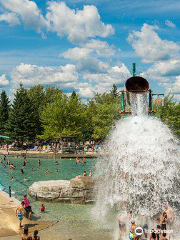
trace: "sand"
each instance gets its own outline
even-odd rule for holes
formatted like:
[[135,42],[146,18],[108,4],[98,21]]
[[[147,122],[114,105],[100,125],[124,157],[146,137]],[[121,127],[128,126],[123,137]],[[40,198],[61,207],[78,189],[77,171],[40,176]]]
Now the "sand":
[[[12,239],[20,239],[20,235],[22,235],[23,231],[24,230],[19,230],[19,222],[18,218],[15,213],[15,211],[20,202],[14,198],[9,198],[8,194],[2,191],[0,191],[0,239],[11,239],[10,237],[10,236],[14,237]],[[39,221],[37,216],[32,218],[34,219],[30,221],[30,220],[24,217],[22,224],[25,226],[29,227],[29,231],[32,232],[37,229],[39,231],[46,229],[53,226],[53,225],[57,223],[58,222],[43,221]]]

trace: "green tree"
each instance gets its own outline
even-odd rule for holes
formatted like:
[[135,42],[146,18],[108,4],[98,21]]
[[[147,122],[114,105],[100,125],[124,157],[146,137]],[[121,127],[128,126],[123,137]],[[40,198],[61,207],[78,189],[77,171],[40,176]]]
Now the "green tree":
[[50,86],[46,87],[44,91],[45,91],[45,105],[47,105],[52,102],[58,97],[56,96],[60,96],[62,94],[62,90],[58,88],[54,87],[48,87]]
[[180,103],[175,102],[172,96],[169,95],[165,97],[165,103],[163,106],[159,105],[155,105],[156,115],[158,117],[162,120],[161,121],[168,125],[169,127],[179,139],[180,137]]
[[77,96],[75,91],[73,91],[71,95],[71,98],[75,98]]
[[118,97],[119,95],[119,94],[117,90],[117,86],[114,84],[113,84],[111,92],[111,95],[112,93],[114,97]]
[[103,94],[96,94],[92,101],[94,101],[94,110],[92,118],[93,133],[92,136],[94,139],[103,140],[106,138],[115,122],[120,119],[120,117],[119,113],[121,109],[121,102],[120,98],[114,97],[114,94],[110,93],[105,93]]
[[9,114],[10,104],[9,104],[10,102],[8,97],[5,91],[2,91],[1,95],[0,96],[0,132],[3,133],[6,131],[6,125],[8,121]]
[[44,130],[44,134],[40,137],[45,138],[51,138],[58,137],[64,135],[70,136],[71,135],[75,135],[79,137],[79,139],[81,139],[83,135],[83,129],[85,128],[86,120],[85,116],[86,112],[86,107],[77,96],[73,98],[71,97],[68,98],[65,93],[60,93],[62,94],[58,94],[56,98],[44,108],[41,114],[41,119]]
[[46,97],[43,85],[32,86],[28,91],[27,89],[27,93],[33,108],[35,120],[36,120],[36,131],[37,135],[41,134],[43,129],[42,130],[42,125],[40,120],[40,116],[41,112],[43,109],[46,103]]
[[34,138],[36,135],[36,116],[34,113],[34,109],[26,90],[23,86],[22,83],[19,88],[16,92],[15,96],[10,112],[8,121],[7,128],[8,133],[11,138],[11,139],[16,140],[22,143],[22,145],[25,140],[30,140]]

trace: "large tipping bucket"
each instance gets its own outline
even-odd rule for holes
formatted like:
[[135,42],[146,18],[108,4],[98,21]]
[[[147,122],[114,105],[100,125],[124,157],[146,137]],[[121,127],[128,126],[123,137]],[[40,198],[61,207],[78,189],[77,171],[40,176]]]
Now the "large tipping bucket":
[[144,78],[139,76],[135,76],[130,78],[126,81],[125,86],[127,91],[130,92],[138,92],[136,93],[147,92],[149,89],[149,85],[148,81]]

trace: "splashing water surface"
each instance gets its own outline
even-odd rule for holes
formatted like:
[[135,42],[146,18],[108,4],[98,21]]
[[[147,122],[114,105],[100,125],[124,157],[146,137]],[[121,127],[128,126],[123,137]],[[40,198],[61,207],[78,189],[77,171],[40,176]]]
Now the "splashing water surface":
[[168,202],[177,212],[179,208],[180,198],[180,167],[179,160],[180,158],[178,141],[174,137],[169,128],[156,118],[151,117],[147,115],[147,102],[146,94],[133,94],[130,95],[132,115],[117,122],[114,128],[106,141],[105,146],[108,152],[96,165],[97,183],[95,188],[96,194],[96,204],[93,210],[94,217],[105,220],[115,209],[119,212],[128,211],[132,211],[134,216],[146,215],[151,218],[162,212],[163,203]]

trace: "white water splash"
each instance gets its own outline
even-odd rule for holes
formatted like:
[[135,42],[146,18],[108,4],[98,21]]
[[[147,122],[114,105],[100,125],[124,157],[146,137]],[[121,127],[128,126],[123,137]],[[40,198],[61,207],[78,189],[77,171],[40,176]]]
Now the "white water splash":
[[115,209],[119,212],[132,210],[134,216],[144,215],[152,217],[162,212],[162,207],[165,202],[169,202],[174,209],[177,207],[180,202],[180,157],[178,141],[174,137],[168,127],[156,118],[148,116],[144,114],[147,110],[146,97],[142,96],[131,96],[132,116],[126,118],[118,121],[116,125],[106,141],[105,146],[108,151],[107,155],[100,160],[96,166],[96,175],[98,179],[95,189],[96,193],[96,204],[92,212],[97,219],[106,219]]

